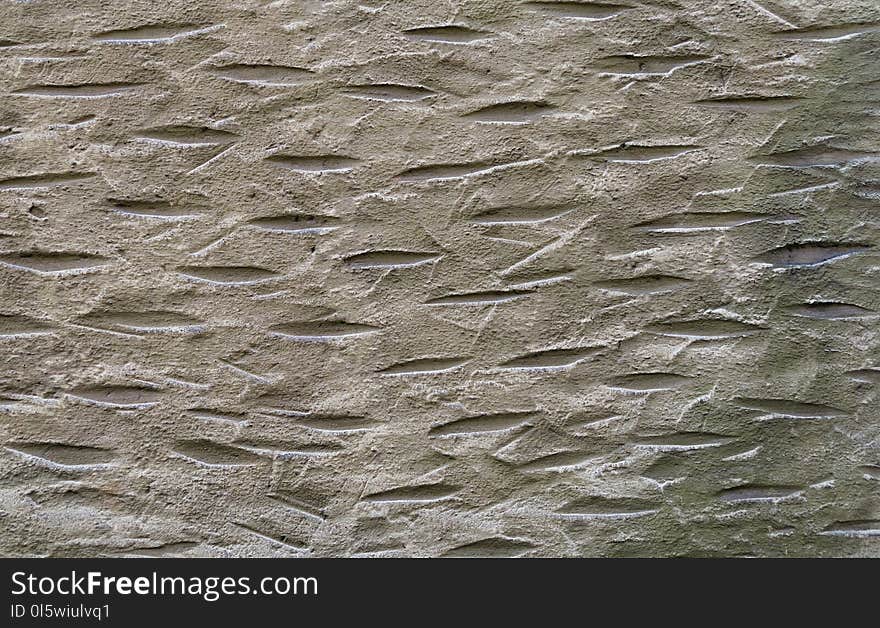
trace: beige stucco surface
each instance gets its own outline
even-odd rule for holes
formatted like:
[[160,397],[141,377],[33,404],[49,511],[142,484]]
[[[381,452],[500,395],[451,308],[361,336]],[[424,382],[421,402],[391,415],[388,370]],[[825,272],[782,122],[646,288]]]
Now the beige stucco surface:
[[624,0],[610,4],[495,1],[55,2],[34,0],[0,5],[0,549],[7,556],[880,556],[880,380],[878,220],[880,216],[880,9],[875,0]]

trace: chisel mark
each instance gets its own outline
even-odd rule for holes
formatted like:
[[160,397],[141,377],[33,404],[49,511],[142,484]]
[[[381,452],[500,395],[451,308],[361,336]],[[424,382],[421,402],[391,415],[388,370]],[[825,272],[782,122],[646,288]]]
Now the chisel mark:
[[81,387],[67,391],[68,396],[98,405],[121,408],[145,408],[156,405],[164,395],[160,390],[140,387],[119,385],[104,385],[102,386]]
[[230,64],[213,68],[211,72],[214,76],[229,81],[247,84],[265,86],[287,86],[298,85],[311,79],[315,74],[310,70],[299,67],[262,64]]
[[633,296],[640,296],[672,292],[684,288],[692,282],[685,278],[667,275],[642,275],[637,277],[599,281],[592,284],[605,291]]
[[485,306],[508,302],[518,299],[530,294],[530,291],[516,290],[508,290],[504,291],[488,291],[467,293],[453,294],[441,297],[430,299],[424,303],[427,305],[451,305],[474,306]]
[[53,333],[54,328],[50,324],[30,317],[19,315],[0,315],[0,338],[9,338],[25,336],[43,335]]
[[440,437],[491,434],[516,429],[534,424],[536,420],[536,413],[532,411],[525,411],[521,412],[511,412],[487,414],[464,418],[431,428],[428,436]]
[[89,172],[66,172],[62,173],[46,173],[16,177],[0,180],[0,190],[18,190],[41,189],[57,187],[64,187],[78,184],[89,180],[97,176],[97,173]]
[[578,347],[570,348],[553,349],[534,352],[515,358],[501,364],[500,368],[507,370],[552,370],[568,368],[596,355],[601,349],[600,347]]
[[780,268],[787,268],[817,266],[870,250],[871,246],[854,243],[846,243],[842,244],[823,242],[807,242],[800,244],[796,244],[780,247],[769,251],[754,258],[756,262]]
[[421,86],[385,83],[373,84],[353,85],[342,92],[351,97],[388,102],[413,102],[423,100],[437,96],[437,92]]
[[491,537],[455,547],[445,552],[442,556],[446,558],[513,558],[521,556],[536,546],[530,542],[525,540],[505,537]]
[[275,325],[269,328],[269,332],[274,335],[295,340],[324,342],[371,334],[379,332],[382,328],[370,325],[351,323],[340,321],[310,321],[312,322],[288,323]]
[[463,357],[455,358],[426,358],[411,360],[389,366],[378,371],[380,373],[384,375],[421,375],[445,373],[459,368],[468,362],[471,358]]
[[396,268],[417,266],[437,261],[442,257],[439,253],[434,253],[391,250],[380,250],[356,254],[345,258],[345,263],[353,268]]
[[714,319],[661,323],[647,326],[646,331],[657,335],[694,340],[720,340],[745,337],[768,330],[766,328],[739,322],[734,320]]
[[14,95],[49,98],[80,98],[85,99],[104,98],[124,95],[141,87],[142,83],[90,83],[86,84],[78,84],[64,85],[60,84],[32,85],[10,92]]
[[114,43],[131,44],[146,43],[150,44],[171,42],[188,37],[194,36],[212,31],[222,27],[222,25],[214,25],[202,26],[191,24],[172,25],[160,24],[155,24],[125,29],[105,31],[93,36],[94,40],[103,43]]
[[210,467],[237,467],[257,464],[262,461],[256,454],[240,448],[218,443],[205,439],[179,441],[171,451],[198,464]]
[[461,490],[455,486],[439,483],[437,484],[428,484],[400,487],[366,495],[361,501],[376,503],[429,503],[451,498]]
[[840,320],[855,319],[873,317],[877,315],[875,311],[855,305],[851,304],[836,302],[812,302],[800,305],[789,306],[785,309],[795,316],[820,320]]
[[784,399],[762,398],[749,398],[741,397],[733,400],[734,405],[741,408],[762,412],[770,418],[813,419],[829,419],[845,417],[849,414],[843,410],[826,405],[793,401]]
[[402,32],[408,39],[435,43],[458,44],[466,44],[491,37],[492,33],[472,29],[465,26],[453,24],[448,25],[432,26],[408,29]]
[[553,112],[556,109],[541,101],[512,101],[488,106],[463,115],[462,117],[485,123],[508,124],[524,124],[538,119]]
[[17,269],[44,275],[55,275],[72,274],[91,271],[109,264],[110,260],[100,256],[88,254],[27,252],[18,254],[0,255],[0,264]]
[[736,487],[722,490],[716,496],[721,500],[727,502],[739,503],[744,502],[771,502],[775,503],[800,494],[805,489],[795,486],[775,485],[775,486],[751,484],[746,484]]
[[585,497],[567,503],[556,511],[557,515],[570,519],[622,519],[642,517],[657,513],[659,509],[657,505],[646,500],[629,498]]
[[629,393],[649,393],[669,391],[674,390],[682,386],[693,378],[672,373],[664,373],[636,373],[612,378],[608,384],[611,389]]
[[317,174],[326,173],[344,173],[350,171],[362,162],[358,159],[344,156],[330,155],[306,156],[298,156],[278,154],[266,158],[267,161],[278,167],[296,172]]
[[731,212],[689,212],[669,215],[661,218],[637,224],[633,228],[642,231],[667,234],[685,234],[712,231],[724,230],[765,220],[771,215],[749,212],[729,211]]
[[115,458],[114,452],[109,449],[85,446],[54,443],[8,443],[5,449],[50,465],[65,468],[70,468],[104,466],[112,462]]
[[233,266],[183,266],[176,269],[180,275],[187,278],[202,282],[221,285],[246,285],[270,280],[281,276],[273,271],[257,267]]

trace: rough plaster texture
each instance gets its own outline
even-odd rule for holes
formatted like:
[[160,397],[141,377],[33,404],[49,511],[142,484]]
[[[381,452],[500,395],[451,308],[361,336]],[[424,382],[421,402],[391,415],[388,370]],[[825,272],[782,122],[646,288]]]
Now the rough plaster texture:
[[6,556],[879,556],[878,363],[880,9],[875,0],[625,0],[612,4],[500,0],[112,2],[5,1],[0,9],[0,255],[2,378],[0,390],[0,547]]

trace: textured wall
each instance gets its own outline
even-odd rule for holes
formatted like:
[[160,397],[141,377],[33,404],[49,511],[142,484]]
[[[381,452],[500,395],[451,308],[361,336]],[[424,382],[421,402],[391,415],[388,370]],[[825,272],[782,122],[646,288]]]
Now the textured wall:
[[623,0],[614,4],[501,0],[447,1],[5,2],[0,9],[0,360],[0,546],[4,555],[371,556],[725,556],[880,555],[878,364],[880,9],[875,0]]

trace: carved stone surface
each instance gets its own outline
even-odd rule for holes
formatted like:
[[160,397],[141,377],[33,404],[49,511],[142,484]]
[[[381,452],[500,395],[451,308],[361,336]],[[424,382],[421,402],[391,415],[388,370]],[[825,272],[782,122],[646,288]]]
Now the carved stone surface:
[[605,3],[502,0],[3,2],[0,14],[0,545],[6,556],[880,556],[880,326],[880,123],[880,8],[875,0],[624,0]]

